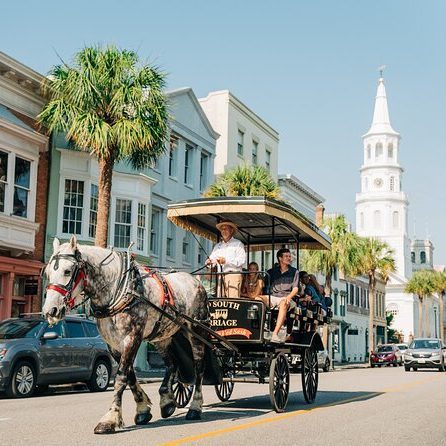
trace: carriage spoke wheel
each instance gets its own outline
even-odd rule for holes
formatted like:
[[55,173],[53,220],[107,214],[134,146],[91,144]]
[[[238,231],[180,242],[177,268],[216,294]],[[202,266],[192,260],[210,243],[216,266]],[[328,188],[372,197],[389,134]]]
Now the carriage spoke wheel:
[[194,387],[193,385],[185,384],[178,380],[178,374],[176,374],[172,384],[172,389],[174,396],[175,403],[178,408],[184,408],[189,402],[192,396],[193,391]]
[[269,388],[270,398],[273,409],[277,412],[283,412],[287,404],[289,392],[290,380],[290,376],[287,358],[283,353],[279,353],[271,362],[269,380]]
[[305,400],[308,404],[313,403],[316,397],[318,385],[318,363],[317,354],[316,350],[312,347],[305,349],[303,353],[303,358],[301,370],[301,375],[303,392]]
[[[234,382],[230,381],[223,381],[221,384],[215,385],[215,390],[218,397],[222,402],[228,401],[232,394],[234,387]],[[223,378],[229,379],[234,377],[234,373],[233,368],[234,362],[233,358],[221,358],[221,366],[223,369]]]

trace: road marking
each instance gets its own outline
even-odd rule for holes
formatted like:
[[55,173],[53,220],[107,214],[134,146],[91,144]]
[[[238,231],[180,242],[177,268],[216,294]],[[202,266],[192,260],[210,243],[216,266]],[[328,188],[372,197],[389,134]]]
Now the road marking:
[[0,421],[6,421],[11,420],[11,418],[0,418]]
[[302,415],[319,410],[321,410],[341,404],[368,399],[382,394],[396,392],[407,389],[442,378],[445,375],[442,375],[414,381],[377,392],[370,392],[360,396],[343,400],[339,400],[309,409],[303,409],[267,418],[262,419],[247,423],[207,432],[193,436],[186,437],[159,444],[159,446],[174,446],[200,440],[211,437],[218,436],[258,426],[264,424],[270,423]]
[[356,397],[325,404],[311,409],[303,409],[272,417],[262,419],[252,422],[230,427],[208,432],[171,441],[160,444],[159,446],[173,446],[191,442],[215,436],[217,436],[253,427],[264,424],[282,420],[302,415],[336,405],[370,398],[381,394],[381,392],[371,392],[366,394]]

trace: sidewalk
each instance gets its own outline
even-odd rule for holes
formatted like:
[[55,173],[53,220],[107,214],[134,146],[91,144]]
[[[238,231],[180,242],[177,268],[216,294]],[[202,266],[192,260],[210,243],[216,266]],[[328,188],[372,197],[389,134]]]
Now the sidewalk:
[[335,363],[333,364],[331,369],[329,370],[338,371],[352,369],[360,369],[369,368],[370,366],[368,362],[364,362],[362,363]]

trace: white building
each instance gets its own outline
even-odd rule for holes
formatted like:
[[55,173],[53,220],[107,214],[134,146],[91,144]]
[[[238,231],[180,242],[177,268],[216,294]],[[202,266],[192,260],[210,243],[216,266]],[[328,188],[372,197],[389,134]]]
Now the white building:
[[214,163],[214,174],[220,175],[229,169],[239,165],[258,165],[265,166],[270,172],[273,178],[277,180],[278,164],[278,151],[279,133],[237,98],[227,90],[210,92],[207,97],[198,99],[214,130],[220,134],[216,144],[216,155]]
[[416,296],[404,293],[404,289],[412,273],[411,248],[407,227],[408,200],[402,188],[402,175],[404,170],[399,163],[400,147],[400,134],[393,129],[390,123],[384,79],[380,77],[378,85],[372,124],[369,130],[363,137],[363,146],[364,160],[360,170],[361,178],[361,192],[356,194],[356,232],[361,236],[378,238],[386,242],[393,249],[396,262],[396,272],[392,273],[386,288],[386,308],[394,314],[394,322],[392,327],[402,332],[406,341],[412,336],[419,336],[418,329],[418,305]]

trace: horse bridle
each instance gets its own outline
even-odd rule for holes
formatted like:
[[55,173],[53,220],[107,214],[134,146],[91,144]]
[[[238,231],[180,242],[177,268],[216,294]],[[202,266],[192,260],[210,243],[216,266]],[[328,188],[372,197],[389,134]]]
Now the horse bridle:
[[50,260],[48,266],[55,260],[54,270],[58,270],[60,258],[61,259],[69,260],[75,264],[74,271],[69,281],[66,285],[49,283],[46,288],[46,291],[52,290],[57,292],[64,297],[64,305],[70,310],[74,308],[75,297],[71,296],[81,282],[84,290],[87,283],[87,277],[85,271],[85,263],[82,259],[80,253],[77,249],[73,254],[55,254]]

